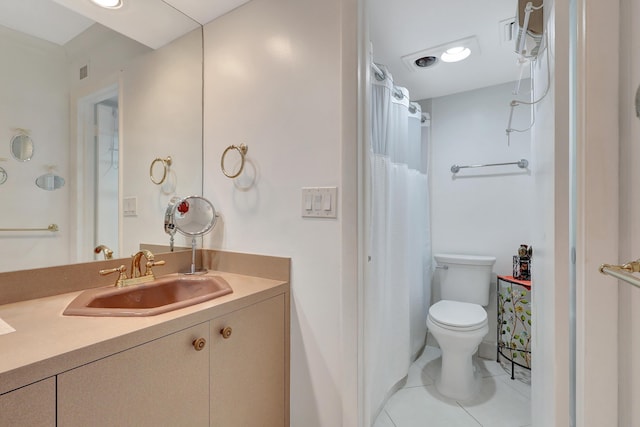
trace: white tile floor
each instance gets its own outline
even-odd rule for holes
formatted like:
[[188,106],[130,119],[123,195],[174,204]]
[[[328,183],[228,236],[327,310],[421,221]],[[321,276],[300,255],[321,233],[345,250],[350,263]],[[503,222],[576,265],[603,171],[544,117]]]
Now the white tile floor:
[[442,396],[437,392],[434,380],[440,367],[440,352],[438,348],[428,346],[420,357],[410,368],[406,385],[389,399],[375,422],[373,427],[493,427],[529,427],[531,423],[530,398],[530,386],[517,380],[511,380],[509,376],[497,362],[483,359],[475,359],[475,364],[482,379],[481,392],[471,400],[459,402]]

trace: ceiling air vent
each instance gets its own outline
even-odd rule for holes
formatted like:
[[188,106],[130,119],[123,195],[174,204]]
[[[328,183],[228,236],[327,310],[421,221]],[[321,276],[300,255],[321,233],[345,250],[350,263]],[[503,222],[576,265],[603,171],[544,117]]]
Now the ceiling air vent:
[[515,17],[512,17],[499,21],[498,25],[499,37],[500,45],[509,44],[509,46],[514,39],[516,35],[516,30]]
[[438,62],[438,58],[434,56],[427,56],[416,59],[414,62],[417,67],[425,68],[430,67],[434,65]]

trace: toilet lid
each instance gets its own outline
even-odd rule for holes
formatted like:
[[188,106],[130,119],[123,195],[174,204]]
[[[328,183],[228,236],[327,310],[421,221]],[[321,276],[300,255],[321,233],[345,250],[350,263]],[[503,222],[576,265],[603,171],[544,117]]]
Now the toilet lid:
[[447,326],[457,328],[467,328],[479,325],[487,321],[487,313],[480,305],[476,304],[446,300],[441,300],[429,308],[429,314],[434,322]]

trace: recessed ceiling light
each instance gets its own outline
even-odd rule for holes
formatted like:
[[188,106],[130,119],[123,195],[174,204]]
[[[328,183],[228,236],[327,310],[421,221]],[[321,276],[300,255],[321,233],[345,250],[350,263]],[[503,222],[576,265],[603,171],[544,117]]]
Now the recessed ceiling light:
[[457,62],[465,59],[471,54],[471,50],[469,48],[461,46],[456,46],[458,47],[453,47],[448,49],[444,52],[443,52],[441,56],[441,60],[445,62]]
[[123,6],[123,0],[91,0],[93,3],[104,8],[113,9],[117,9]]

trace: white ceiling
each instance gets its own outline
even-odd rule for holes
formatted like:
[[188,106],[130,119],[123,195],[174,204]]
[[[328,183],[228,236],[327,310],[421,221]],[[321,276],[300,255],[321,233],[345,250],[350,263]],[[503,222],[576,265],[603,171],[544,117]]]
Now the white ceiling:
[[0,0],[0,25],[59,45],[63,45],[93,24],[94,21],[72,12],[50,0]]
[[[494,0],[488,1],[466,0],[368,0],[371,38],[374,62],[386,65],[392,73],[395,83],[409,88],[412,100],[426,99],[516,80],[520,72],[513,49],[515,42],[504,42],[499,22],[514,18],[517,0]],[[99,8],[88,0],[0,0],[0,25],[63,45],[96,21],[154,49],[158,48],[250,0],[126,0],[122,8],[114,11]],[[438,63],[435,67],[411,71],[403,62],[401,57],[471,36],[476,36],[479,47],[467,60],[456,63]]]
[[59,44],[63,45],[93,24],[97,22],[147,46],[156,49],[203,25],[245,3],[250,0],[125,0],[122,8],[115,10],[109,10],[98,7],[88,0],[0,0],[0,25]]
[[[517,64],[517,57],[514,51],[514,42],[503,42],[499,22],[516,16],[517,0],[492,0],[488,1],[468,0],[369,0],[370,35],[374,62],[386,65],[393,76],[395,84],[409,88],[411,100],[421,100],[517,80],[521,69]],[[455,63],[440,62],[431,68],[410,71],[401,58],[406,55],[475,35],[479,45],[479,52],[474,51],[468,59]]]

